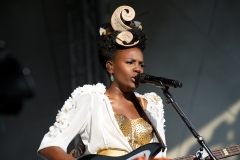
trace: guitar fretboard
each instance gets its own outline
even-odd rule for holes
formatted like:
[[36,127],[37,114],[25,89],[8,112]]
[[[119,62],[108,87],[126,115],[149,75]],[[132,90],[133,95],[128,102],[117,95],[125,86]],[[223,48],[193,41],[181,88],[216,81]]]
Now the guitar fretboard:
[[[213,150],[212,152],[217,159],[221,159],[233,156],[240,154],[240,145],[234,145],[236,146],[232,146],[224,148]],[[181,157],[177,158],[172,159],[174,160],[195,160],[196,158],[196,156],[194,155],[190,155],[188,156]]]

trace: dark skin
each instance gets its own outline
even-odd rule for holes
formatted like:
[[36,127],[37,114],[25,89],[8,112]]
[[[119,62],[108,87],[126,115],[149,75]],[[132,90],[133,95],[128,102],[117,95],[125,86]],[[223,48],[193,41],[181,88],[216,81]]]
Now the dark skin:
[[50,147],[48,147],[43,149],[38,152],[39,155],[45,159],[50,160],[77,160],[65,152],[59,147],[53,146]]
[[[143,60],[143,55],[141,50],[135,47],[117,51],[115,56],[113,60],[107,61],[106,66],[108,73],[114,75],[114,80],[106,91],[105,93],[112,102],[111,103],[114,112],[125,116],[131,119],[135,119],[141,117],[138,113],[135,107],[139,105],[133,96],[133,91],[137,88],[139,84],[135,82],[134,77],[138,74],[143,72],[144,63]],[[60,148],[55,146],[51,146],[43,149],[38,152],[40,156],[46,159],[51,160],[74,160],[74,158],[65,152]],[[144,110],[146,107],[148,101],[144,100]]]
[[[140,105],[136,101],[133,96],[133,91],[138,88],[139,83],[136,83],[134,78],[137,74],[142,73],[143,73],[144,62],[143,61],[143,55],[141,50],[135,47],[134,48],[130,48],[122,50],[117,51],[116,55],[112,61],[107,61],[106,66],[108,73],[113,75],[114,76],[114,80],[110,85],[105,94],[108,95],[109,98],[112,102],[112,107],[114,112],[120,114],[121,114],[131,119],[141,118],[136,109],[136,105]],[[147,104],[146,100],[144,100],[144,108],[146,108],[146,104]]]

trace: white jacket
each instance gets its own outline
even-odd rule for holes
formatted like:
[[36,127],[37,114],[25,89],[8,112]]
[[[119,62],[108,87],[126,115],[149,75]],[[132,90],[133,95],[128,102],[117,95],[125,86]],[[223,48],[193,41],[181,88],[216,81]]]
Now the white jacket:
[[[44,148],[51,146],[57,146],[61,148],[66,152],[67,148],[69,144],[77,134],[80,134],[84,143],[86,146],[86,154],[96,154],[98,150],[102,149],[111,148],[118,148],[126,150],[126,151],[131,153],[132,149],[119,127],[117,122],[115,119],[113,110],[110,102],[107,96],[104,94],[106,90],[104,84],[99,83],[95,85],[85,85],[81,87],[76,88],[69,99],[65,103],[62,108],[59,112],[56,117],[56,121],[53,126],[50,127],[48,133],[46,133],[39,147],[38,151]],[[148,103],[147,104],[146,112],[150,120],[154,124],[165,144],[165,140],[164,121],[165,123],[164,114],[162,100],[157,94],[152,92],[142,95],[135,93],[136,97],[141,97],[146,99]],[[166,149],[164,153],[160,152],[157,157],[162,156],[166,157]],[[155,135],[151,142],[157,142]]]

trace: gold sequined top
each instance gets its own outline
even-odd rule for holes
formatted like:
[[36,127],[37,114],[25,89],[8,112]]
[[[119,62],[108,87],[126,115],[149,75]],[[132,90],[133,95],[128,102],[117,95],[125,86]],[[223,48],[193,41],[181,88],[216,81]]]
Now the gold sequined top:
[[152,130],[153,132],[152,126],[142,118],[132,119],[130,119],[121,114],[119,114],[115,113],[115,118],[123,134],[127,139],[129,143],[133,150],[137,148],[150,142],[153,136]]

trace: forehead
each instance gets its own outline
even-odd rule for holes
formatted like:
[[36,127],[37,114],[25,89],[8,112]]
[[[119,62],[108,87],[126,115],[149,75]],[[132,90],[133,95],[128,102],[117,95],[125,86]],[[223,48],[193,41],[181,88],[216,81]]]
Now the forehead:
[[129,48],[121,50],[118,50],[116,53],[115,60],[126,59],[130,58],[133,59],[137,59],[143,61],[143,55],[141,50],[135,47],[133,48]]

